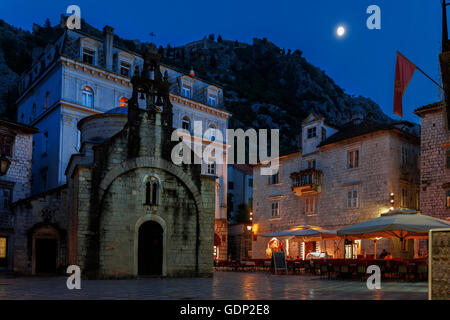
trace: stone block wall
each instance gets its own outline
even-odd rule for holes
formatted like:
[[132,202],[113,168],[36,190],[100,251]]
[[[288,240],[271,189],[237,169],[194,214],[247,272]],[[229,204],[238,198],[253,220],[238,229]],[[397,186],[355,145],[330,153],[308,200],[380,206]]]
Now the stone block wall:
[[421,170],[420,207],[422,213],[442,219],[448,219],[450,216],[450,208],[447,208],[446,201],[446,192],[450,190],[450,169],[446,168],[447,158],[446,154],[450,149],[450,138],[448,129],[446,128],[444,108],[442,106],[421,114],[421,151],[420,164]]

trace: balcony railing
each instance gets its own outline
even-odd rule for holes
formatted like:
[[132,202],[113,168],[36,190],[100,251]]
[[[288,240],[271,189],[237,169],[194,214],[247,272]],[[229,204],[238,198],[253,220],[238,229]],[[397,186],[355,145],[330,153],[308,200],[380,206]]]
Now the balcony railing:
[[292,184],[292,190],[299,196],[306,194],[313,193],[321,193],[322,175],[323,175],[322,171],[314,169],[308,169],[299,172],[295,172],[291,174]]

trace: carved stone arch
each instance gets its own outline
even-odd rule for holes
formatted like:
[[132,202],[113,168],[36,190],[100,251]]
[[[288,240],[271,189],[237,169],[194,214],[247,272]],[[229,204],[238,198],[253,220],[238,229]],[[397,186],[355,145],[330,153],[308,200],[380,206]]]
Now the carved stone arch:
[[113,167],[102,180],[99,186],[99,200],[102,204],[104,195],[114,180],[127,172],[140,168],[155,168],[167,171],[182,181],[183,183],[191,193],[194,198],[199,213],[203,211],[203,207],[200,195],[200,192],[192,180],[181,168],[166,160],[159,158],[145,156],[127,160]]
[[138,276],[138,254],[139,236],[139,232],[140,226],[144,223],[148,221],[153,221],[158,222],[161,227],[163,231],[163,251],[162,272],[162,276],[167,276],[167,225],[164,219],[157,215],[153,214],[148,214],[138,219],[135,225],[134,238],[134,248],[133,246],[134,253],[133,270],[134,276]]
[[[157,205],[161,203],[160,198],[161,200],[161,191],[163,187],[163,181],[159,175],[155,172],[151,172],[151,173],[145,175],[141,183],[141,190],[143,190],[142,194],[143,196],[143,203],[148,204],[157,204]],[[156,196],[156,200],[153,199],[153,187],[154,189],[153,181],[155,181],[156,179],[157,187]],[[150,198],[154,200],[155,201],[148,201],[147,191],[147,183],[151,183],[150,192]]]

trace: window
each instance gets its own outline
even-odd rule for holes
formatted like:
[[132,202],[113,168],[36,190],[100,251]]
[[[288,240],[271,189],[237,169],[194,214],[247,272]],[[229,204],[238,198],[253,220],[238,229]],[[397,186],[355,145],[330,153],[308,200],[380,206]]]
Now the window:
[[0,211],[9,211],[12,198],[12,190],[11,188],[7,188],[1,187],[0,190]]
[[121,107],[128,107],[128,99],[126,97],[122,97],[120,100],[119,105]]
[[314,159],[309,159],[311,160],[307,160],[307,169],[315,169],[316,167],[316,160]]
[[208,161],[207,168],[207,173],[210,174],[216,174],[216,165],[214,159],[210,158]]
[[47,110],[49,108],[50,104],[50,93],[47,91],[46,93],[44,105],[44,110]]
[[450,208],[450,190],[447,190],[446,193],[446,207],[449,208]]
[[89,64],[94,65],[95,59],[95,51],[87,48],[83,48],[82,57],[82,61]]
[[254,198],[250,197],[248,199],[248,207],[251,209],[253,206],[253,199]]
[[120,74],[124,76],[129,77],[130,71],[131,69],[131,65],[129,63],[122,61],[120,63]]
[[215,139],[215,126],[214,124],[210,124],[209,127],[209,137],[211,141],[215,141],[216,137]]
[[7,238],[5,237],[0,237],[0,259],[6,259],[7,255]]
[[93,107],[93,91],[90,87],[84,86],[82,92],[82,105],[86,106],[87,107]]
[[278,184],[279,182],[279,172],[277,172],[277,173],[273,175],[268,177],[268,184],[275,185],[273,184]]
[[184,129],[188,131],[190,131],[190,121],[189,117],[185,116],[184,118],[183,116],[182,123],[182,129]]
[[248,182],[248,186],[251,187],[253,187],[253,178],[249,178]]
[[354,208],[359,208],[359,198],[358,191],[356,190],[349,190],[347,193],[347,208],[353,209]]
[[216,96],[214,95],[210,95],[212,94],[208,95],[208,104],[211,106],[215,107],[216,105]]
[[324,127],[322,127],[322,134],[321,139],[322,141],[326,140],[326,128]]
[[312,127],[314,128],[308,128],[307,131],[307,138],[310,139],[316,137],[317,133],[316,132],[316,127]]
[[12,155],[13,149],[14,137],[13,136],[5,135],[0,135],[0,156],[4,156],[11,157]]
[[446,168],[449,169],[450,169],[450,150],[447,150],[446,153]]
[[406,208],[408,207],[408,192],[407,188],[402,188],[401,199],[401,207]]
[[234,190],[234,182],[233,181],[229,181],[228,184],[228,189],[230,190]]
[[359,150],[355,150],[351,151],[348,151],[347,158],[347,167],[348,169],[357,168],[359,167]]
[[271,213],[272,213],[272,217],[280,217],[279,204],[278,202],[273,202],[271,205],[272,210]]
[[42,138],[42,153],[43,155],[47,154],[48,150],[48,132],[44,132]]
[[145,204],[148,205],[158,205],[159,203],[159,184],[156,178],[152,177],[145,185]]
[[313,214],[315,211],[315,198],[313,197],[309,197],[305,199],[305,214]]
[[401,162],[403,167],[406,167],[408,164],[408,148],[406,146],[402,145],[401,148]]
[[183,85],[182,88],[182,96],[186,97],[187,98],[191,98],[191,87],[187,85]]
[[46,191],[48,186],[48,169],[43,169],[41,172],[41,191]]

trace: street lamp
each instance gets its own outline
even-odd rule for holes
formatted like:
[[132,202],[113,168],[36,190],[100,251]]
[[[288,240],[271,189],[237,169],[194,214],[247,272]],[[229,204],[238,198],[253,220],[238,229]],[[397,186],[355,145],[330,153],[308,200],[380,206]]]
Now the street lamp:
[[1,156],[0,159],[0,176],[2,176],[6,174],[10,166],[11,162],[7,157],[3,156]]

